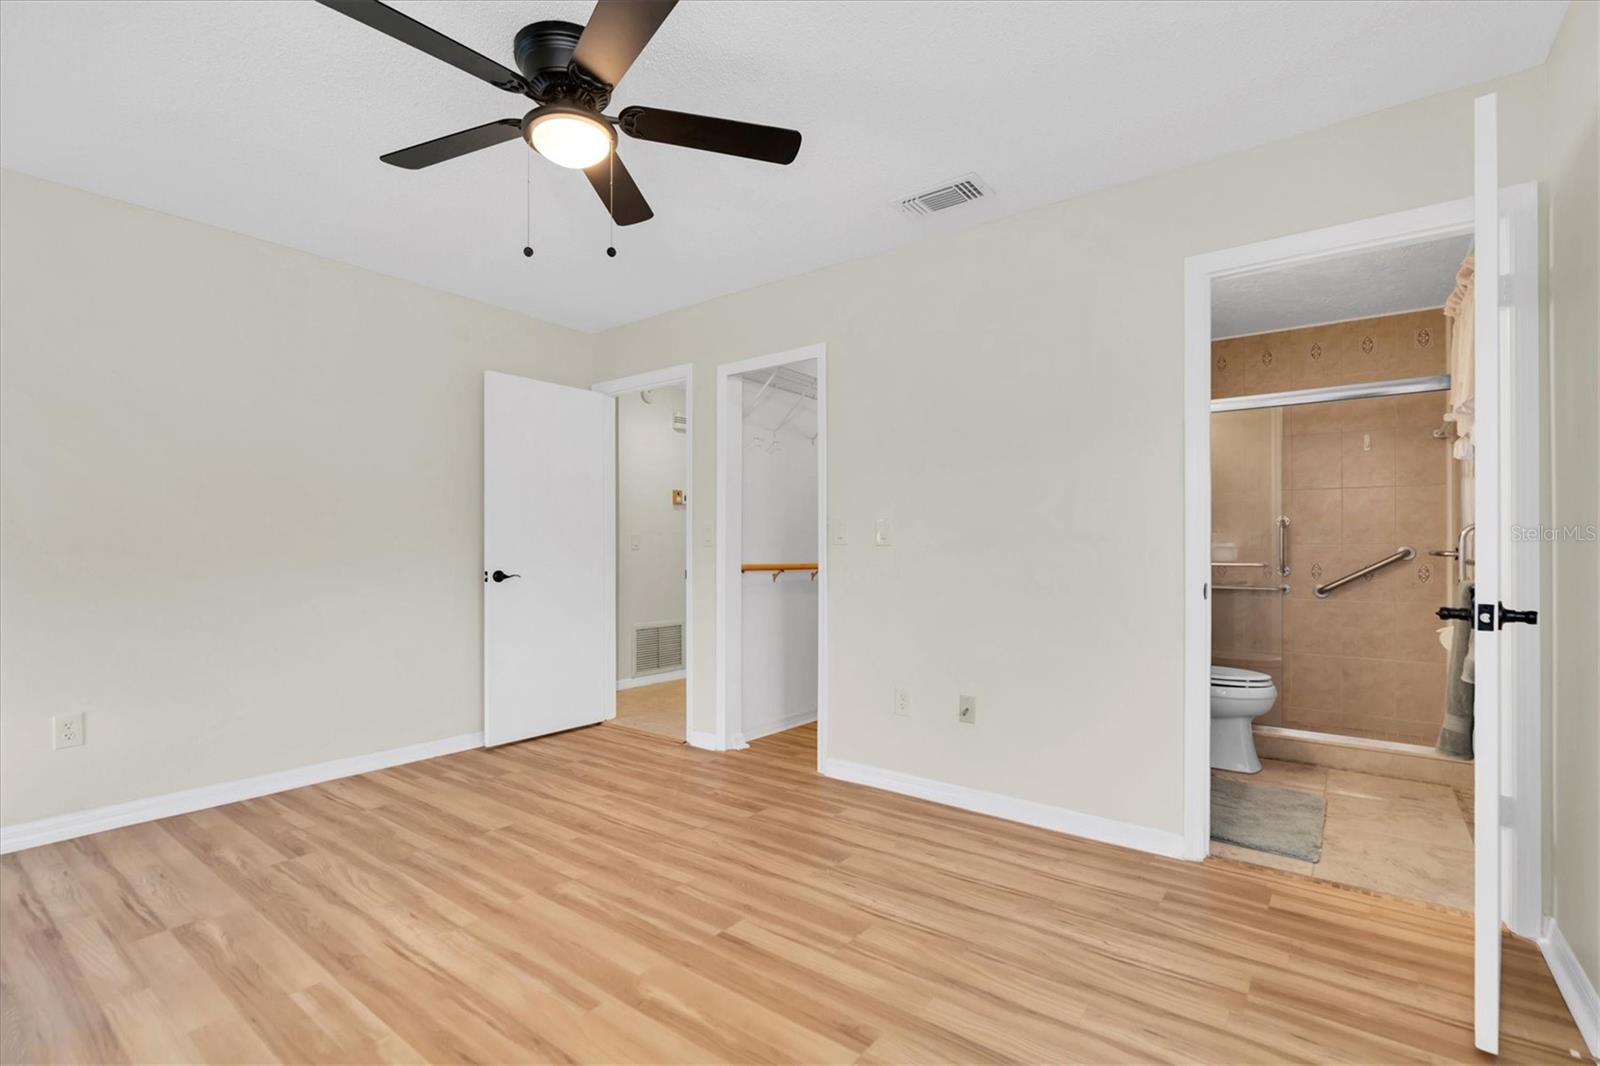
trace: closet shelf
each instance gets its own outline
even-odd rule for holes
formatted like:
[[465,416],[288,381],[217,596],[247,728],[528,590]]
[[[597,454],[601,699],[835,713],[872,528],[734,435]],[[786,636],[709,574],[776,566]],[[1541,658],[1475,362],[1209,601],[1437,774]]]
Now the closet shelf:
[[770,572],[775,583],[784,572],[800,572],[809,571],[813,581],[815,580],[820,568],[819,562],[792,562],[788,563],[743,563],[740,570],[745,573],[756,572]]

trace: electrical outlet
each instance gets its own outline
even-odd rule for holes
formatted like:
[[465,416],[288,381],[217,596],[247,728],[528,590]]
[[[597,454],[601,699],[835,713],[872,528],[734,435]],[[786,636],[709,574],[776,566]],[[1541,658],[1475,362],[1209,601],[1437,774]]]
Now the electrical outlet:
[[909,690],[904,688],[897,688],[894,693],[894,716],[902,718],[911,718],[911,694]]
[[976,700],[974,696],[966,695],[960,695],[958,705],[958,721],[967,724],[973,724],[976,720]]
[[52,748],[57,749],[81,746],[85,743],[85,716],[81,713],[76,714],[56,716],[52,718],[53,741]]

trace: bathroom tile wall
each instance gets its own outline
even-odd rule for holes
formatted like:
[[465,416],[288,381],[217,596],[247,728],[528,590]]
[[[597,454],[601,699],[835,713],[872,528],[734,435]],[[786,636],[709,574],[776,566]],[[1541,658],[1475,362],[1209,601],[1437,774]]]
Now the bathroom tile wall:
[[[1445,393],[1431,393],[1285,408],[1280,423],[1282,511],[1290,516],[1290,592],[1281,599],[1282,642],[1277,664],[1258,650],[1271,642],[1252,635],[1271,624],[1267,593],[1219,593],[1213,611],[1216,661],[1272,672],[1280,690],[1279,704],[1262,724],[1422,744],[1436,741],[1445,699],[1445,651],[1438,641],[1435,608],[1454,599],[1449,565],[1426,552],[1454,545],[1447,518],[1447,478],[1452,476],[1448,440],[1433,436],[1444,425]],[[1213,380],[1220,396],[1444,373],[1442,313],[1422,312],[1216,343]],[[1312,588],[1394,552],[1402,544],[1414,548],[1418,556],[1335,591],[1323,600],[1312,595]],[[1235,463],[1252,470],[1259,461],[1241,457],[1242,435],[1219,433],[1224,448],[1214,452],[1213,470]],[[1214,506],[1214,526],[1230,520]]]

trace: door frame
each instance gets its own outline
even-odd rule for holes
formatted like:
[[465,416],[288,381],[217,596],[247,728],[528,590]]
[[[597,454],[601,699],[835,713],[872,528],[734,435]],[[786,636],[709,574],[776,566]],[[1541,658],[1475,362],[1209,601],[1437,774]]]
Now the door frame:
[[828,606],[829,598],[827,456],[827,373],[826,344],[819,343],[795,349],[718,365],[717,369],[716,538],[716,685],[714,743],[718,751],[746,746],[733,725],[734,712],[739,709],[742,686],[742,578],[739,546],[742,541],[743,395],[740,374],[815,359],[817,367],[817,531],[818,589],[817,766],[820,774],[828,749]]
[[[1184,858],[1199,862],[1208,856],[1210,829],[1210,731],[1209,676],[1211,653],[1210,555],[1211,511],[1210,430],[1211,408],[1211,288],[1214,280],[1281,268],[1352,252],[1397,246],[1474,231],[1474,199],[1469,197],[1189,257],[1185,261],[1184,433],[1185,440],[1184,595]],[[1542,755],[1538,634],[1534,633],[1531,668],[1507,670],[1513,688],[1502,709],[1506,781],[1501,790],[1513,796],[1509,850],[1502,864],[1502,879],[1509,890],[1502,898],[1502,912],[1514,933],[1537,937],[1542,913],[1541,821]],[[1518,384],[1503,394],[1511,407],[1512,432],[1504,444],[1517,477],[1502,479],[1502,496],[1509,522],[1540,513],[1539,447],[1544,418],[1537,388],[1541,362],[1539,296],[1536,282],[1510,295],[1511,324],[1517,352],[1537,353],[1502,371]],[[1537,212],[1537,183],[1527,183],[1500,190],[1505,213]],[[1514,253],[1528,262],[1538,261],[1537,225],[1512,236]],[[1516,565],[1538,567],[1536,551],[1519,553]],[[1474,804],[1497,801],[1475,789]],[[1537,571],[1530,587],[1537,596]]]
[[[683,446],[685,453],[684,491],[685,495],[684,622],[683,648],[685,684],[684,725],[686,741],[693,743],[692,716],[696,691],[694,602],[695,494],[693,483],[695,418],[693,407],[693,365],[686,363],[592,384],[591,390],[614,398],[651,388],[681,386],[685,392],[684,411],[687,424]],[[614,450],[614,458],[609,475],[611,481],[607,495],[609,526],[616,531],[617,464],[622,460],[619,448]],[[616,677],[617,648],[613,645],[610,688],[612,694],[608,720],[616,717],[616,693],[620,679]],[[617,630],[617,603],[616,568],[613,569],[609,595],[613,617],[612,632]]]

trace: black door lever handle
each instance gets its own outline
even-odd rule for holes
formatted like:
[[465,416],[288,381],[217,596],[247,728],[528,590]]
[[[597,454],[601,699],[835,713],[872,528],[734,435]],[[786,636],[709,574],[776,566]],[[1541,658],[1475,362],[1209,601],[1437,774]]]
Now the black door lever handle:
[[1437,608],[1436,616],[1442,620],[1472,621],[1473,617],[1472,609],[1468,607],[1446,607]]
[[493,571],[491,577],[494,582],[499,583],[512,578],[517,578],[521,576],[520,574],[508,573],[498,569]]

